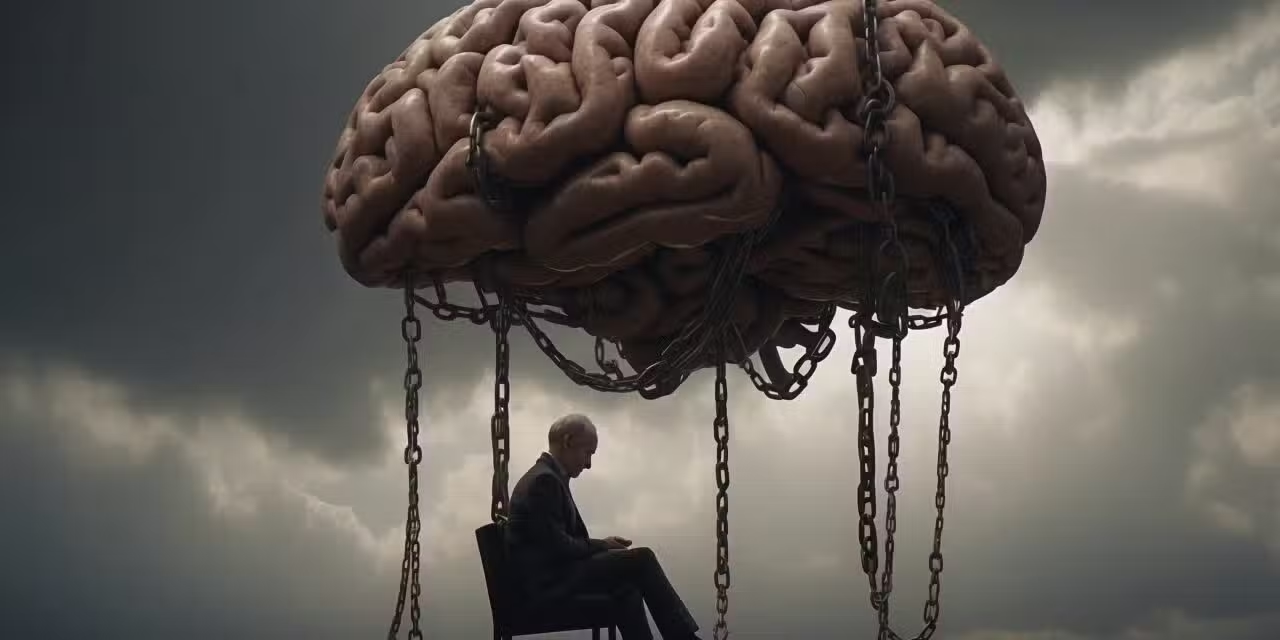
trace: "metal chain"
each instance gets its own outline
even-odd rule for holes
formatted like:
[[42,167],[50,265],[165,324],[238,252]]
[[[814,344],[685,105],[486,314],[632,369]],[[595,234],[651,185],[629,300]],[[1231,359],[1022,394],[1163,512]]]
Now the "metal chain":
[[[880,614],[881,640],[885,635],[887,602],[876,582],[879,567],[877,530],[875,521],[877,508],[875,491],[874,382],[877,372],[876,337],[883,336],[896,339],[905,334],[906,299],[897,300],[891,288],[896,285],[905,291],[906,269],[900,275],[891,268],[877,291],[877,274],[883,273],[882,254],[886,247],[897,251],[905,266],[906,255],[898,238],[893,209],[895,188],[892,174],[885,165],[883,155],[888,143],[887,117],[892,110],[895,97],[892,87],[883,76],[879,54],[878,31],[878,4],[876,0],[863,0],[864,52],[862,59],[863,97],[857,113],[864,132],[863,151],[867,165],[867,192],[880,217],[886,235],[876,255],[863,300],[862,313],[851,318],[850,323],[854,330],[855,352],[851,368],[857,388],[858,404],[857,444],[859,456],[858,509],[859,520],[858,533],[863,570],[868,579],[870,604]],[[894,311],[902,311],[899,316],[890,316]]]
[[408,468],[409,491],[405,530],[405,544],[395,613],[387,636],[389,640],[395,640],[401,623],[407,590],[411,600],[410,616],[412,625],[408,638],[418,640],[423,637],[420,627],[420,546],[419,535],[421,527],[418,504],[418,469],[423,453],[418,443],[419,427],[419,392],[422,386],[422,372],[418,363],[417,344],[422,335],[421,324],[414,312],[413,278],[406,276],[404,283],[406,313],[401,324],[402,336],[406,343],[408,361],[404,378],[407,443],[404,453],[404,460]]
[[685,381],[691,373],[691,365],[702,356],[712,340],[729,323],[729,315],[752,249],[769,227],[767,226],[753,232],[732,238],[719,259],[704,311],[698,318],[684,326],[682,330],[668,345],[657,360],[636,374],[618,378],[606,373],[591,372],[564,355],[532,318],[523,302],[516,300],[511,304],[518,320],[528,331],[541,351],[575,383],[598,391],[621,393],[638,392],[642,397],[650,399],[668,394]]
[[876,580],[878,568],[878,547],[875,523],[876,511],[875,484],[875,446],[873,425],[874,413],[874,381],[877,371],[876,337],[874,333],[866,331],[864,318],[854,325],[855,352],[851,369],[857,385],[858,411],[857,445],[859,452],[859,480],[857,492],[859,516],[858,532],[863,571],[867,576],[870,588],[870,600],[874,609],[879,611],[882,606]]
[[[755,367],[750,356],[745,357],[739,365],[749,377],[754,386],[768,398],[775,400],[791,400],[799,396],[808,385],[818,366],[831,353],[837,337],[831,326],[837,306],[831,303],[825,307],[818,323],[819,337],[793,365],[789,382],[785,387],[781,387],[765,379]],[[746,347],[740,333],[733,327],[742,352],[746,353]]]
[[[596,363],[606,375],[615,380],[622,380],[625,376],[618,365],[616,360],[607,358],[605,348],[606,339],[601,336],[597,336],[595,342],[595,354]],[[617,343],[613,342],[615,349],[617,349]]]
[[510,352],[508,338],[511,316],[506,296],[500,296],[498,311],[494,314],[492,326],[495,337],[495,365],[494,412],[491,419],[491,431],[493,463],[491,518],[494,523],[506,521],[509,511],[509,476],[508,471],[510,456],[510,433],[509,410],[510,384],[509,380]]
[[725,640],[729,635],[725,618],[728,610],[728,592],[731,582],[728,540],[728,499],[727,492],[730,482],[728,445],[729,441],[728,392],[726,377],[726,356],[723,338],[716,364],[714,437],[717,448],[715,470],[717,486],[716,525],[717,559],[714,580],[717,590],[717,601],[716,608],[718,615],[714,628],[713,637],[717,640]]
[[940,272],[950,275],[949,281],[956,298],[948,305],[947,324],[947,335],[943,345],[944,365],[940,374],[940,381],[943,386],[940,409],[937,462],[937,486],[935,496],[936,513],[932,551],[929,557],[930,580],[927,599],[923,612],[924,627],[914,640],[929,640],[936,630],[940,611],[940,580],[944,562],[941,549],[946,499],[946,479],[949,474],[948,449],[952,435],[950,424],[951,399],[952,389],[958,380],[958,373],[955,363],[959,355],[961,343],[959,338],[966,298],[963,267],[964,257],[956,245],[950,223],[953,219],[943,218],[944,247],[949,249],[949,268],[942,268]]
[[898,458],[900,450],[900,437],[899,430],[901,415],[900,386],[901,382],[901,354],[902,338],[894,337],[892,343],[892,359],[889,377],[891,388],[890,413],[890,432],[888,438],[888,458],[885,483],[886,497],[885,531],[885,563],[880,586],[882,606],[879,610],[879,633],[882,640],[889,636],[889,600],[893,587],[894,558],[896,545],[895,538],[897,526],[897,494],[900,484],[898,469]]
[[951,390],[957,380],[955,362],[960,350],[961,309],[958,305],[948,318],[948,334],[944,342],[944,352],[945,364],[940,375],[943,386],[938,437],[937,470],[937,485],[935,497],[936,515],[932,551],[929,557],[930,580],[927,600],[923,610],[924,627],[915,640],[929,640],[935,632],[940,611],[940,580],[943,569],[943,558],[941,549],[946,499],[946,479],[949,474],[948,447],[951,441],[951,433],[949,417],[951,406]]
[[[889,612],[897,518],[896,493],[899,487],[898,465],[900,412],[901,342],[913,324],[923,324],[909,316],[906,281],[910,274],[908,257],[900,240],[892,209],[896,195],[892,172],[887,167],[882,153],[889,143],[886,121],[894,106],[894,90],[882,74],[878,36],[878,0],[863,0],[865,53],[864,96],[859,112],[864,128],[864,149],[867,161],[869,197],[880,212],[885,236],[876,255],[876,274],[885,273],[879,292],[873,278],[860,313],[851,321],[855,330],[855,355],[852,369],[856,376],[859,402],[858,446],[861,458],[859,481],[859,533],[864,571],[869,579],[871,605],[878,615],[878,639],[901,640],[890,627]],[[915,640],[929,640],[935,631],[940,610],[940,579],[943,568],[941,542],[944,523],[945,481],[948,474],[947,447],[951,438],[949,420],[951,389],[956,380],[955,359],[958,355],[960,320],[965,299],[961,260],[950,229],[951,219],[934,211],[941,224],[951,264],[939,266],[955,296],[947,306],[948,336],[944,344],[943,393],[937,465],[936,514],[933,549],[929,557],[930,585],[924,611],[924,628]],[[889,452],[885,484],[887,496],[885,566],[877,589],[878,551],[876,527],[874,410],[875,340],[878,335],[893,340]],[[884,270],[879,263],[891,253],[897,253],[898,263]]]
[[[908,255],[901,240],[894,210],[896,189],[894,177],[884,157],[890,141],[887,119],[895,107],[896,98],[892,84],[884,78],[880,60],[878,6],[877,0],[864,0],[864,39],[866,50],[864,58],[863,97],[858,109],[859,118],[863,126],[863,150],[866,157],[868,194],[880,217],[884,237],[875,256],[876,266],[874,273],[884,275],[881,286],[868,310],[875,312],[875,318],[869,317],[868,327],[878,335],[888,338],[905,337],[907,330],[907,279],[910,272]],[[881,263],[896,257],[896,263],[885,269]]]
[[496,124],[496,116],[483,106],[479,104],[471,119],[469,129],[469,147],[465,162],[472,175],[480,195],[492,210],[503,212],[510,210],[512,206],[512,197],[509,186],[490,171],[488,155],[483,152],[482,143],[483,133]]

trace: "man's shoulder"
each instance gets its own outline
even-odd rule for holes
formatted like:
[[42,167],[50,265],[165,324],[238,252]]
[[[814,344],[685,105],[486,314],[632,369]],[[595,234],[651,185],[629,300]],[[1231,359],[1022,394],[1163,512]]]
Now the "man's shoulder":
[[553,483],[558,484],[558,479],[555,474],[554,471],[539,461],[533,464],[523,475],[517,483],[517,486],[522,486],[531,487],[537,485],[549,484]]

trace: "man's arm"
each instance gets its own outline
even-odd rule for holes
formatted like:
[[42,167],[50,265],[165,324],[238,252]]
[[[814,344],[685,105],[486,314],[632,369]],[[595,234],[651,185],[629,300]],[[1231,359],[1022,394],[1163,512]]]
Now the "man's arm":
[[575,537],[567,533],[567,515],[563,508],[564,498],[559,480],[553,476],[545,474],[536,478],[530,488],[530,507],[517,524],[534,544],[548,550],[552,555],[565,560],[583,559],[608,549],[608,544],[601,540]]

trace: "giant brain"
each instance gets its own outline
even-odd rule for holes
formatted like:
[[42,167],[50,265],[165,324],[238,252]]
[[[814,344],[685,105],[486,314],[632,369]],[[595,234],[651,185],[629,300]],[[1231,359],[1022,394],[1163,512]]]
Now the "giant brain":
[[[788,323],[811,317],[826,305],[853,303],[868,279],[864,260],[879,240],[865,230],[879,220],[868,199],[863,129],[858,114],[865,79],[862,1],[750,0],[477,0],[431,26],[367,86],[347,120],[324,183],[324,215],[347,273],[366,286],[397,287],[407,269],[421,280],[474,281],[555,302],[590,334],[616,340],[632,366],[644,366],[705,306],[717,258],[729,239],[748,232],[762,233],[746,265],[730,314],[749,351],[788,333]],[[930,0],[882,0],[878,8],[881,69],[896,94],[885,157],[898,193],[893,209],[911,265],[907,289],[911,307],[939,307],[947,295],[936,251],[940,242],[928,202],[945,202],[962,223],[973,248],[964,275],[966,303],[981,297],[1013,277],[1043,215],[1046,183],[1039,142],[1025,111],[1000,66],[966,26]],[[487,173],[511,195],[510,206],[495,206],[468,166],[473,114],[480,110],[492,123],[478,142]]]

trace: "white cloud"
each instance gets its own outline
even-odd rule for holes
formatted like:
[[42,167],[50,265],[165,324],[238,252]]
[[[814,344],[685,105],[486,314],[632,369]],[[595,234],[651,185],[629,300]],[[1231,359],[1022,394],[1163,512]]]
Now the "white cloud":
[[1207,620],[1194,618],[1179,610],[1164,610],[1155,613],[1117,633],[1095,634],[1081,634],[1058,630],[1024,632],[1014,631],[981,631],[962,635],[957,640],[1268,640],[1273,637],[1276,624],[1280,622],[1280,615],[1272,614],[1214,619]]
[[1227,208],[1239,201],[1239,189],[1249,186],[1240,181],[1242,152],[1280,172],[1280,154],[1273,145],[1280,135],[1280,72],[1271,62],[1280,56],[1280,3],[1262,14],[1250,17],[1237,30],[1206,45],[1185,49],[1135,75],[1121,95],[1104,95],[1099,88],[1085,81],[1053,85],[1034,100],[1031,112],[1049,162],[1081,166],[1099,180],[1115,180],[1145,188],[1165,190]]
[[1187,493],[1190,500],[1211,522],[1225,530],[1249,539],[1257,539],[1269,545],[1280,565],[1280,383],[1248,382],[1236,388],[1212,410],[1196,432],[1194,454],[1187,476]]

